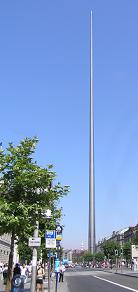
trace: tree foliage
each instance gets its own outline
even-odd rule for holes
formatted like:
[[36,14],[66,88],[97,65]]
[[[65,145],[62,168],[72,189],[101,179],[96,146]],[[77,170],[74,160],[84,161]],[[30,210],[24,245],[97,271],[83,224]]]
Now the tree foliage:
[[129,261],[131,258],[131,242],[126,242],[125,244],[124,242],[123,249],[123,257],[127,260],[125,261]]
[[118,249],[119,251],[119,246],[118,242],[114,241],[110,241],[106,240],[108,241],[103,242],[102,246],[104,253],[104,255],[108,258],[110,257],[112,260],[115,256],[115,250]]
[[89,262],[93,261],[94,257],[94,255],[90,252],[85,252],[83,256],[84,260],[84,261],[89,263]]
[[101,262],[104,261],[105,256],[103,252],[99,252],[95,253],[94,257],[97,262]]
[[137,245],[138,245],[138,231],[136,231],[133,238],[132,239],[132,244]]
[[36,161],[34,161],[32,155],[35,151],[38,140],[37,138],[30,139],[26,138],[25,140],[21,141],[20,145],[15,148],[11,142],[9,146],[6,153],[3,150],[0,154],[0,169],[1,175],[0,182],[0,215],[1,219],[0,224],[0,234],[13,232],[17,238],[21,236],[30,234],[36,220],[43,221],[43,214],[45,209],[50,208],[53,213],[52,221],[56,220],[62,213],[56,208],[58,200],[66,193],[68,192],[68,187],[62,187],[59,183],[51,188],[49,187],[52,183],[55,178],[55,174],[52,170],[50,165],[48,168],[43,168],[37,165]]
[[[6,151],[1,150],[0,155],[0,219],[0,234],[8,233],[11,234],[12,243],[11,244],[12,248],[10,256],[11,256],[10,268],[12,264],[14,240],[16,240],[21,242],[31,236],[34,229],[36,220],[40,222],[40,225],[45,226],[45,220],[44,211],[47,209],[51,209],[53,215],[51,221],[51,225],[54,225],[57,220],[61,217],[61,210],[58,209],[58,203],[61,197],[68,193],[68,186],[61,186],[59,183],[55,185],[53,184],[56,174],[53,170],[51,165],[47,166],[46,168],[40,167],[34,159],[34,155],[38,141],[36,137],[31,138],[24,138],[17,147],[10,143]],[[40,232],[43,235],[44,230]]]

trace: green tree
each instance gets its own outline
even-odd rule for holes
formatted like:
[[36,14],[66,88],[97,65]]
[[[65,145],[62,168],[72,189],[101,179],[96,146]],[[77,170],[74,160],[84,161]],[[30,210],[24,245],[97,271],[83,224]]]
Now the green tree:
[[18,246],[19,259],[20,263],[25,263],[27,260],[27,263],[31,263],[30,262],[32,258],[32,250],[28,245],[28,241],[27,243],[23,241],[19,241]]
[[96,261],[101,262],[103,261],[105,257],[103,252],[99,252],[95,253],[94,257]]
[[126,242],[125,244],[124,242],[123,249],[123,257],[126,259],[127,263],[131,260],[131,242]]
[[106,240],[108,241],[104,241],[102,245],[103,251],[104,251],[104,255],[108,258],[111,257],[109,258],[114,259],[115,255],[115,251],[116,249],[119,250],[119,246],[118,242],[114,241],[112,241]]
[[90,252],[85,252],[83,256],[85,262],[89,263],[89,262],[93,261],[94,257],[94,255]]
[[61,210],[58,210],[58,200],[69,191],[67,186],[63,187],[58,183],[57,185],[53,185],[53,180],[55,179],[56,175],[51,165],[46,168],[39,167],[37,163],[33,158],[38,140],[35,136],[33,139],[25,138],[16,148],[11,142],[6,151],[0,151],[0,174],[1,172],[0,181],[0,234],[8,233],[11,234],[11,249],[9,257],[8,270],[8,280],[6,288],[6,292],[10,290],[10,286],[12,274],[13,258],[14,244],[15,240],[22,241],[31,236],[35,228],[34,224],[36,220],[43,224],[45,219],[43,215],[45,209],[50,208],[53,214],[51,222],[54,226],[55,221],[61,216]]
[[133,238],[132,239],[132,244],[137,245],[138,245],[138,231],[136,231]]

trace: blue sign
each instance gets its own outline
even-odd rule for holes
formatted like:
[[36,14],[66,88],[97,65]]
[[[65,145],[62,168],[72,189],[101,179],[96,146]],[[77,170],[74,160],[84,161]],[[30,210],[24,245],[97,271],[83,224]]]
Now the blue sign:
[[55,261],[55,267],[54,268],[55,272],[57,272],[58,274],[60,267],[59,269],[60,265],[60,260],[57,258]]
[[48,239],[46,238],[55,239],[56,238],[56,234],[55,230],[47,230],[45,234],[45,238]]

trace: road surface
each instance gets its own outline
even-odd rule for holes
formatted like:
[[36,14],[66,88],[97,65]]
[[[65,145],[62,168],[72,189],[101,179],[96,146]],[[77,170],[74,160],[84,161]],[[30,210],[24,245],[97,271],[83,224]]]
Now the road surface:
[[138,278],[119,275],[115,274],[107,273],[100,271],[76,271],[72,272],[66,272],[65,275],[65,283],[60,283],[59,292],[93,292],[129,292],[133,291],[134,292],[138,291]]

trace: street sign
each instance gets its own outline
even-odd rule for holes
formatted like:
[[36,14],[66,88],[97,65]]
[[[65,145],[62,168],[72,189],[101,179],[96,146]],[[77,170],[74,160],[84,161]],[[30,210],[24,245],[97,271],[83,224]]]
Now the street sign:
[[62,233],[62,229],[63,229],[61,225],[56,225],[56,232],[58,233]]
[[57,232],[56,236],[56,240],[59,241],[63,240],[62,239],[62,234],[58,234]]
[[31,247],[39,247],[41,244],[41,238],[39,237],[37,238],[29,238],[29,244],[27,244]]
[[56,248],[56,239],[54,238],[46,238],[45,245],[46,248]]
[[55,239],[56,238],[56,234],[55,230],[46,230],[45,235],[45,239],[51,238],[49,239]]
[[62,239],[62,231],[63,229],[61,225],[57,225],[56,228],[56,240],[61,241]]
[[60,267],[59,269],[60,265],[60,260],[57,258],[55,261],[54,271],[56,272],[60,272],[59,271]]

